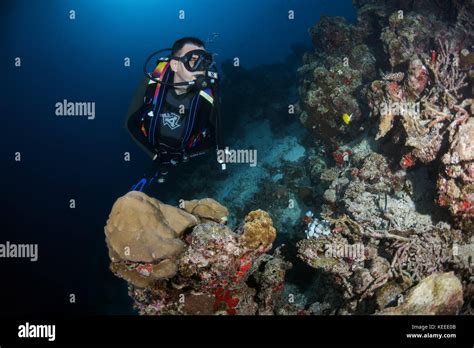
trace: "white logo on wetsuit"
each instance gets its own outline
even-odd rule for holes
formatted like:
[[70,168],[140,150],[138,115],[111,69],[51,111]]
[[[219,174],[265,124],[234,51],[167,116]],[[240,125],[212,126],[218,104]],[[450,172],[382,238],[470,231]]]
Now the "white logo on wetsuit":
[[163,120],[163,126],[167,126],[172,130],[173,130],[180,127],[179,120],[180,122],[180,116],[174,113],[170,112],[168,112],[160,114],[160,118],[161,116]]

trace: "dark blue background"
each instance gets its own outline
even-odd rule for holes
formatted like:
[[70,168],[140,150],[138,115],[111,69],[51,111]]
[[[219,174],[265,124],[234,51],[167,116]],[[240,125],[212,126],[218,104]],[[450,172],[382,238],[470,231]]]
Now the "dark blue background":
[[[0,302],[0,314],[5,315],[15,314],[80,313],[118,314],[133,313],[124,281],[117,279],[108,269],[108,258],[103,229],[113,203],[139,179],[149,161],[124,130],[123,125],[128,105],[142,76],[142,61],[154,50],[171,46],[173,41],[183,36],[197,36],[204,40],[214,32],[220,33],[218,41],[208,46],[209,50],[218,53],[217,62],[238,56],[244,68],[283,61],[293,43],[312,44],[307,30],[316,23],[321,14],[338,15],[354,20],[355,13],[350,0],[225,0],[134,1],[100,0],[68,0],[28,1],[2,1],[0,54],[1,78],[1,118],[3,122],[1,139],[2,221],[0,242],[39,243],[39,261],[34,263],[24,260],[0,259],[2,279]],[[96,102],[96,118],[88,121],[86,117],[55,117],[55,103],[63,101]],[[288,9],[295,9],[296,19],[288,22]],[[186,21],[178,20],[179,9],[186,10]],[[132,154],[132,162],[122,161],[126,150]],[[21,57],[22,67],[14,67],[14,57]],[[14,162],[14,154],[17,150],[22,156],[22,162]],[[69,293],[76,294],[76,304],[69,304]],[[69,20],[69,10],[76,10],[76,20]],[[124,57],[131,57],[131,67],[124,67]],[[76,199],[76,209],[69,209],[70,198]],[[233,91],[221,91],[228,96]]]

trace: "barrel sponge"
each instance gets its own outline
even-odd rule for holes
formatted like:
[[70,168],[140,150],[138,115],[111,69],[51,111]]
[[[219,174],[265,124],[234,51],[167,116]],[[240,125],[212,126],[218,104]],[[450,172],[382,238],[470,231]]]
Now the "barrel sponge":
[[268,213],[260,209],[250,212],[245,218],[245,223],[243,229],[243,233],[240,239],[240,243],[245,247],[249,249],[256,249],[260,247],[266,249],[270,247],[276,237],[276,230],[273,226],[273,221]]
[[125,261],[147,263],[155,263],[164,259],[176,259],[184,248],[184,243],[180,238],[184,231],[196,225],[199,221],[196,217],[180,209],[165,204],[140,192],[132,191],[121,197],[114,204],[105,228],[106,239],[112,262]]

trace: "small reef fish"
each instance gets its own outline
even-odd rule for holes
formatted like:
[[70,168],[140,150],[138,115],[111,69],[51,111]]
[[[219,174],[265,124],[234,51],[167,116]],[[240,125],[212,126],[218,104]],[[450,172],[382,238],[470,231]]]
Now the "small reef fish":
[[342,116],[342,118],[343,122],[347,125],[349,125],[352,119],[353,115],[352,112],[350,115],[346,113],[345,112]]

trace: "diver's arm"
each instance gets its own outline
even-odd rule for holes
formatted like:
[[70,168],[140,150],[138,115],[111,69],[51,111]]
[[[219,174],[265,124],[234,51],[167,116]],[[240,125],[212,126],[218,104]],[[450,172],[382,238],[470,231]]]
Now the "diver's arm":
[[149,157],[154,158],[156,154],[154,147],[149,143],[147,137],[142,134],[140,130],[140,122],[143,111],[144,99],[150,79],[148,78],[143,78],[140,82],[136,90],[133,98],[129,106],[125,122],[125,128],[129,133],[134,141],[146,152]]
[[156,156],[156,152],[154,148],[148,141],[146,137],[140,132],[139,127],[139,121],[141,117],[142,112],[142,108],[138,110],[130,116],[126,124],[126,128],[134,141],[146,152],[149,157],[155,160]]

